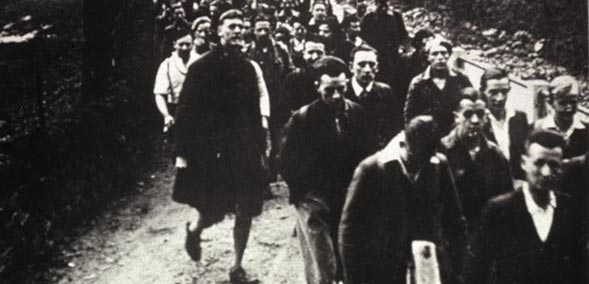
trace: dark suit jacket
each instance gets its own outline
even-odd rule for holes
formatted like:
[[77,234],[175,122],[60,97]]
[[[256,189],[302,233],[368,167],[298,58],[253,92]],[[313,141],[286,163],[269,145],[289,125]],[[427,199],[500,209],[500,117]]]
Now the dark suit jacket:
[[[526,113],[520,111],[516,111],[514,116],[510,117],[508,120],[508,134],[510,143],[509,146],[510,166],[514,178],[519,179],[525,179],[525,174],[521,167],[521,156],[524,152],[524,147],[530,127],[528,122]],[[497,141],[490,122],[485,125],[484,132],[487,138],[492,142],[497,143]]]
[[419,115],[432,115],[438,124],[440,137],[447,135],[453,127],[454,123],[454,111],[460,99],[460,92],[463,88],[473,86],[468,78],[463,74],[455,72],[450,72],[443,90],[438,88],[430,75],[430,68],[415,77],[414,77],[410,84],[406,99],[405,110],[405,121],[408,122],[415,117]]
[[335,121],[336,115],[328,109],[324,102],[318,99],[308,105],[301,108],[292,115],[286,127],[286,137],[280,156],[281,174],[289,187],[291,203],[295,204],[304,199],[307,194],[311,193],[315,198],[319,198],[327,204],[338,217],[342,206],[346,191],[354,170],[357,165],[367,154],[365,143],[365,126],[363,110],[359,105],[348,100],[345,101],[346,109],[338,118],[342,135],[338,135]]
[[450,134],[441,140],[442,152],[447,156],[463,206],[464,212],[468,225],[469,231],[478,224],[481,210],[487,201],[491,198],[514,190],[511,174],[508,161],[495,144],[485,139],[480,143],[480,150],[473,159],[470,156],[468,148],[458,138],[455,129]]
[[[402,130],[403,124],[402,120],[403,116],[402,111],[402,106],[398,97],[394,94],[392,90],[387,84],[379,82],[374,82],[372,88],[364,98],[360,98],[355,94],[351,83],[349,81],[345,95],[346,98],[359,104],[366,110],[367,119],[370,135],[370,139],[373,146],[372,152],[384,148],[389,141],[398,133]],[[355,80],[353,77],[351,80]]]
[[527,210],[523,192],[519,190],[497,197],[488,202],[483,212],[480,226],[470,244],[470,250],[467,256],[465,266],[465,276],[467,284],[483,284],[487,283],[508,284],[532,284],[583,283],[582,274],[584,245],[581,220],[576,215],[577,210],[573,199],[568,195],[556,193],[557,204],[551,229],[547,241],[542,243],[538,236],[531,216]]

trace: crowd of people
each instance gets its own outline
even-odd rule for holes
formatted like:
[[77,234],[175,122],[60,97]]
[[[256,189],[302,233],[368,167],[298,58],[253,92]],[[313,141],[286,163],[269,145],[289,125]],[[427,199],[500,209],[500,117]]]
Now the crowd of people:
[[492,66],[483,73],[477,90],[466,76],[450,66],[451,42],[425,29],[409,37],[401,15],[385,0],[369,3],[359,0],[347,6],[333,1],[190,1],[158,1],[157,31],[158,56],[163,60],[157,72],[154,90],[156,104],[163,118],[164,130],[174,134],[176,178],[172,199],[197,209],[197,223],[187,223],[185,249],[194,262],[201,259],[200,235],[203,230],[224,219],[227,213],[235,214],[234,239],[235,261],[228,274],[231,283],[254,283],[242,266],[253,217],[260,215],[269,184],[281,178],[286,182],[296,218],[295,233],[300,242],[307,284],[458,283],[584,283],[588,250],[586,225],[588,129],[576,114],[580,93],[579,83],[569,76],[556,76],[542,93],[551,105],[549,115],[539,120],[506,106],[508,96],[513,96],[507,71]]

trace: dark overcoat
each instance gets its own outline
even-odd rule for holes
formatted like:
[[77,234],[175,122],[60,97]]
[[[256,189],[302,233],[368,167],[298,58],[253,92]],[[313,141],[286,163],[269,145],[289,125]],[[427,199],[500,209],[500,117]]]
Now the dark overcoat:
[[[465,225],[461,207],[446,158],[441,154],[437,154],[420,172],[416,185],[412,186],[403,172],[400,160],[386,148],[395,148],[390,144],[383,150],[367,158],[357,167],[348,191],[339,227],[339,245],[344,267],[344,271],[347,284],[366,283],[381,284],[406,283],[407,262],[409,258],[411,241],[416,240],[427,240],[435,243],[443,283],[455,283],[464,246],[465,233]],[[416,207],[422,214],[421,223],[411,218]],[[423,202],[414,203],[413,193],[421,193]],[[414,236],[417,226],[428,233],[424,235]]]
[[218,216],[235,210],[236,201],[240,201],[240,212],[252,216],[260,213],[263,197],[263,191],[266,185],[261,159],[265,146],[259,103],[259,97],[255,69],[245,57],[230,56],[219,46],[192,64],[189,68],[178,105],[176,125],[176,155],[188,158],[188,168],[179,171],[173,196],[175,201],[193,206],[202,213]]

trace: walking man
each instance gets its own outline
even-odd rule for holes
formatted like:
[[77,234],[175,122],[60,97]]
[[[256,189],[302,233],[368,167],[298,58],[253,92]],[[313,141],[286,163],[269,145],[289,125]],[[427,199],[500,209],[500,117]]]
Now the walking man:
[[260,107],[260,91],[254,67],[241,51],[243,44],[243,14],[237,10],[229,10],[220,16],[218,30],[220,45],[202,57],[190,66],[178,106],[176,148],[176,167],[178,171],[173,196],[174,200],[194,207],[200,213],[195,229],[187,228],[186,249],[192,259],[197,261],[201,258],[200,241],[200,234],[206,228],[222,220],[227,213],[235,213],[234,239],[235,261],[229,273],[231,282],[242,283],[249,280],[242,266],[242,260],[247,243],[253,217],[261,213],[264,190],[267,186],[262,161],[264,148],[264,132]]
[[552,130],[539,129],[531,133],[526,144],[526,150],[522,159],[522,166],[526,176],[526,182],[517,190],[492,199],[485,206],[478,229],[470,243],[470,251],[467,255],[465,269],[466,283],[471,284],[502,283],[508,284],[559,283],[585,283],[583,276],[585,246],[583,221],[585,213],[579,215],[576,202],[571,196],[559,192],[563,166],[563,155],[566,143],[562,135]]
[[362,109],[359,105],[344,98],[347,80],[346,76],[347,68],[344,62],[332,56],[327,56],[312,64],[316,77],[316,85],[320,98],[305,106],[293,114],[287,126],[287,135],[281,155],[281,173],[290,189],[290,201],[296,208],[297,224],[296,229],[301,245],[307,284],[330,284],[342,278],[337,276],[338,265],[337,242],[337,228],[346,190],[356,166],[366,153],[362,142],[364,138],[363,131]]
[[[339,245],[347,284],[415,283],[418,276],[429,275],[430,281],[416,283],[458,283],[458,269],[464,245],[465,231],[463,215],[450,170],[445,156],[434,151],[439,142],[435,122],[430,116],[417,116],[407,124],[405,130],[398,135],[381,151],[365,159],[356,170],[348,191],[339,227]],[[420,258],[425,258],[438,264],[430,265],[429,273],[423,273]],[[437,262],[432,260],[437,254]]]
[[196,58],[191,54],[192,44],[192,38],[187,30],[182,33],[179,33],[174,41],[174,46],[175,50],[170,57],[166,58],[159,66],[155,80],[154,90],[156,106],[163,118],[164,124],[164,132],[174,125],[174,120],[175,111],[186,75],[188,67]]
[[374,145],[374,151],[384,148],[391,139],[402,130],[403,124],[403,108],[398,97],[388,84],[374,80],[379,69],[377,51],[373,48],[367,45],[360,45],[352,50],[351,54],[352,58],[350,68],[352,73],[352,77],[347,87],[346,98],[350,100],[358,103],[365,108],[368,117],[367,119],[371,130],[370,137]]
[[454,121],[453,113],[460,97],[460,92],[463,88],[473,86],[466,76],[451,69],[448,63],[452,51],[452,47],[451,43],[442,39],[436,39],[427,43],[425,49],[430,64],[424,72],[414,77],[410,84],[407,95],[405,107],[405,121],[409,121],[413,118],[419,115],[432,115],[434,119],[438,124],[441,136],[447,135],[452,128]]
[[448,135],[442,138],[441,143],[442,152],[447,156],[450,167],[453,173],[469,229],[474,228],[479,220],[481,209],[490,198],[504,193],[513,191],[513,185],[509,163],[497,145],[487,139],[483,133],[483,128],[487,122],[487,111],[485,103],[479,92],[472,88],[465,88],[462,92],[462,97],[455,112],[455,127]]

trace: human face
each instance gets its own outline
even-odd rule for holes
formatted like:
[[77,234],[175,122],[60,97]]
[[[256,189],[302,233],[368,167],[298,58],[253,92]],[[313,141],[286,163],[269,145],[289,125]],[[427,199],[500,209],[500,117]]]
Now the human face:
[[548,148],[536,143],[532,143],[528,148],[526,154],[522,155],[522,167],[526,173],[527,179],[531,190],[547,191],[557,189],[562,173],[562,159],[563,151],[561,147],[552,148]]
[[361,29],[360,22],[358,21],[352,21],[351,23],[350,21],[350,25],[348,29],[348,34],[349,36],[352,40],[360,34]]
[[196,29],[194,33],[195,39],[195,45],[203,45],[209,42],[211,33],[211,26],[209,22],[204,22],[199,25]]
[[209,8],[209,12],[211,19],[213,19],[218,18],[219,14],[220,16],[219,7],[215,5],[211,5]]
[[176,40],[174,45],[175,49],[178,53],[178,55],[183,56],[187,55],[189,54],[191,49],[192,49],[192,38],[188,35],[185,36]]
[[307,41],[309,42],[305,42],[304,48],[303,59],[310,65],[314,63],[317,60],[321,58],[325,55],[325,49],[323,44],[321,43],[315,42],[311,42]]
[[441,45],[435,45],[430,48],[430,49],[428,53],[428,61],[429,61],[432,68],[432,69],[437,70],[443,70],[448,69],[447,63],[450,56],[449,52],[447,48]]
[[366,86],[375,79],[375,76],[378,70],[377,56],[375,52],[369,51],[359,51],[354,54],[351,71],[352,71],[354,78],[361,86]]
[[321,24],[318,29],[318,35],[323,38],[329,38],[332,36],[332,32],[330,28],[329,29],[329,25],[325,24]]
[[504,111],[506,103],[510,89],[510,84],[509,80],[506,76],[505,78],[487,80],[487,85],[484,93],[487,98],[489,105],[490,110],[495,111]]
[[254,34],[258,42],[268,44],[270,41],[272,30],[270,22],[266,21],[260,21],[255,23],[254,28]]
[[294,36],[298,39],[300,40],[306,37],[306,30],[305,26],[298,22],[295,22],[293,25],[294,32]]
[[324,20],[327,16],[327,12],[326,7],[325,5],[321,3],[318,3],[313,6],[312,13],[313,18],[315,18],[315,20]]
[[577,110],[578,99],[579,95],[575,92],[568,92],[561,94],[555,94],[552,102],[552,106],[554,110],[556,116],[561,119],[565,119],[571,122]]
[[338,76],[332,77],[326,74],[322,75],[317,83],[317,91],[320,95],[321,100],[330,108],[334,110],[339,110],[343,107],[344,101],[344,94],[346,91],[346,86],[347,80],[344,72]]
[[365,13],[367,8],[367,4],[365,0],[357,0],[356,2],[356,6],[357,14],[362,15]]
[[481,100],[472,101],[467,99],[462,99],[459,104],[459,111],[455,112],[455,120],[456,124],[457,134],[460,139],[475,139],[481,137],[482,131],[484,126],[486,122],[486,112],[485,103]]
[[220,41],[223,46],[230,47],[228,46],[240,47],[244,45],[243,34],[243,30],[244,25],[243,20],[238,18],[232,19],[225,19],[219,27],[219,31]]

